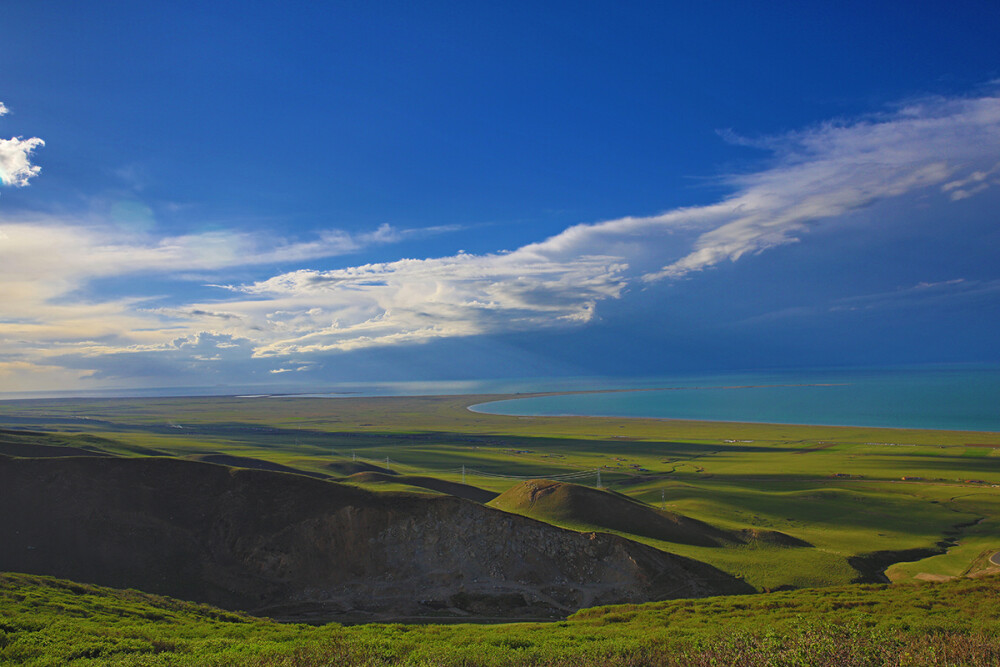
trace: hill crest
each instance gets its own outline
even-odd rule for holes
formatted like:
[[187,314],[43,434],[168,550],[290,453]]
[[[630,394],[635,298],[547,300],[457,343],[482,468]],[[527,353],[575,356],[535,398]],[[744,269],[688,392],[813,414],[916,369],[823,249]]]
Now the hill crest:
[[657,509],[621,495],[580,485],[544,479],[522,481],[492,501],[487,505],[509,512],[545,521],[602,528],[680,544],[715,547],[736,540],[733,536],[704,522],[671,512]]

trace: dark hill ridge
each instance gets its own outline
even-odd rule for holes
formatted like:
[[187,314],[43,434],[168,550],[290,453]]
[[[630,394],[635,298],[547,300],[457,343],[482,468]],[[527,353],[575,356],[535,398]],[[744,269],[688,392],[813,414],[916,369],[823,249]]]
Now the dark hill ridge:
[[575,484],[540,479],[525,481],[513,487],[490,502],[489,506],[541,520],[561,523],[592,526],[675,543],[699,546],[722,546],[726,543],[764,544],[786,546],[811,546],[801,540],[775,531],[748,530],[732,533],[719,529],[704,522],[678,514],[654,508],[618,493],[599,490]]
[[496,498],[498,494],[475,486],[424,476],[400,475],[390,476],[383,472],[370,471],[353,474],[344,481],[362,483],[378,483],[403,484],[415,487],[422,488],[454,496],[482,504],[487,503]]
[[18,442],[0,439],[0,455],[14,457],[44,458],[59,457],[78,457],[82,456],[97,457],[105,457],[111,455],[104,452],[83,449],[75,447]]
[[326,478],[330,476],[323,473],[302,470],[273,462],[255,458],[216,453],[189,456],[190,460],[199,461],[232,467],[237,467],[288,473],[320,478]]
[[750,587],[703,563],[671,555],[613,535],[576,533],[451,497],[377,493],[342,484],[295,475],[162,458],[78,458],[22,459],[0,458],[0,532],[0,570],[45,574],[105,585],[131,588],[283,617],[312,614],[316,617],[387,618],[445,612],[511,617],[557,615],[597,604],[751,592]]
[[389,471],[384,467],[375,465],[361,461],[338,461],[327,463],[324,468],[330,470],[332,474],[346,477],[357,473],[366,472],[380,472],[389,475],[394,475],[399,474],[394,471]]
[[59,433],[23,430],[0,429],[0,455],[37,458],[72,456],[114,456],[122,454],[146,456],[171,456],[168,453],[134,444],[85,433]]
[[39,432],[0,429],[0,455],[19,457],[53,457],[76,456],[108,456],[109,454],[92,445],[91,440],[101,440],[97,438],[90,438],[85,440],[79,436],[61,437]]

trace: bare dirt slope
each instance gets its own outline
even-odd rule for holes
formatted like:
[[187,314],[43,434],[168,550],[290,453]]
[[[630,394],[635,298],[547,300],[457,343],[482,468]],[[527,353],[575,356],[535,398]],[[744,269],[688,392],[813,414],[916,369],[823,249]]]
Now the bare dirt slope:
[[750,592],[748,586],[711,567],[610,535],[577,533],[456,498],[368,492],[348,485],[282,473],[163,458],[81,458],[15,459],[0,456],[0,570],[45,574],[116,587],[128,587],[272,615],[317,614],[329,618],[341,614],[379,618],[446,613],[512,617],[556,615],[597,604]]

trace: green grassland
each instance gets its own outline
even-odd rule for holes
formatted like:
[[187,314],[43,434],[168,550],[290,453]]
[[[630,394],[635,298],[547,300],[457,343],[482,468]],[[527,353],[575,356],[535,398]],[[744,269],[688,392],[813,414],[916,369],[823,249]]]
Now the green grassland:
[[[304,473],[375,490],[454,494],[575,530],[611,532],[716,566],[761,590],[782,592],[589,609],[550,624],[309,626],[285,624],[147,594],[17,574],[0,575],[0,663],[42,665],[574,665],[1000,665],[1000,569],[988,561],[1000,545],[1000,433],[697,422],[642,419],[496,416],[470,412],[467,406],[502,396],[383,398],[229,398],[0,401],[0,454],[15,456],[170,456]],[[546,504],[523,492],[527,479],[564,478]],[[850,584],[885,570],[893,586]]]
[[807,665],[996,665],[1000,659],[1000,578],[960,579],[951,582],[853,586],[586,609],[561,622],[494,625],[409,625],[313,626],[285,624],[135,591],[122,591],[44,577],[9,573],[0,575],[0,663],[25,665],[218,666],[360,665],[485,666],[520,665]]
[[[46,444],[128,456],[155,455],[201,458],[214,455],[247,457],[379,490],[442,493],[425,482],[427,478],[463,483],[484,500],[504,492],[523,479],[569,476],[574,483],[595,486],[599,470],[602,486],[659,509],[700,520],[722,530],[779,531],[812,546],[796,549],[763,541],[704,546],[665,541],[593,523],[584,516],[539,517],[571,529],[616,532],[659,548],[707,562],[741,578],[760,590],[850,583],[860,577],[857,558],[880,552],[908,552],[896,558],[882,555],[883,566],[902,559],[913,561],[889,568],[893,580],[958,576],[989,569],[988,557],[1000,544],[1000,433],[754,424],[618,418],[514,417],[469,412],[467,406],[503,396],[443,396],[376,398],[198,398],[0,401],[0,427],[43,431]],[[366,465],[369,471],[386,468],[397,475],[352,474],[351,466]],[[23,436],[7,432],[7,448]]]

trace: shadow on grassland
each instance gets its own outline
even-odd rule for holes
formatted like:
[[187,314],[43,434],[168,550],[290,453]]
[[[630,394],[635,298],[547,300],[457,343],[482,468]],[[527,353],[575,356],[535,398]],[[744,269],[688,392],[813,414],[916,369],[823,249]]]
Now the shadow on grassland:
[[169,456],[162,451],[88,434],[49,433],[25,430],[0,429],[0,454],[17,457],[43,458],[73,456],[112,456],[122,452],[134,455],[159,456]]

